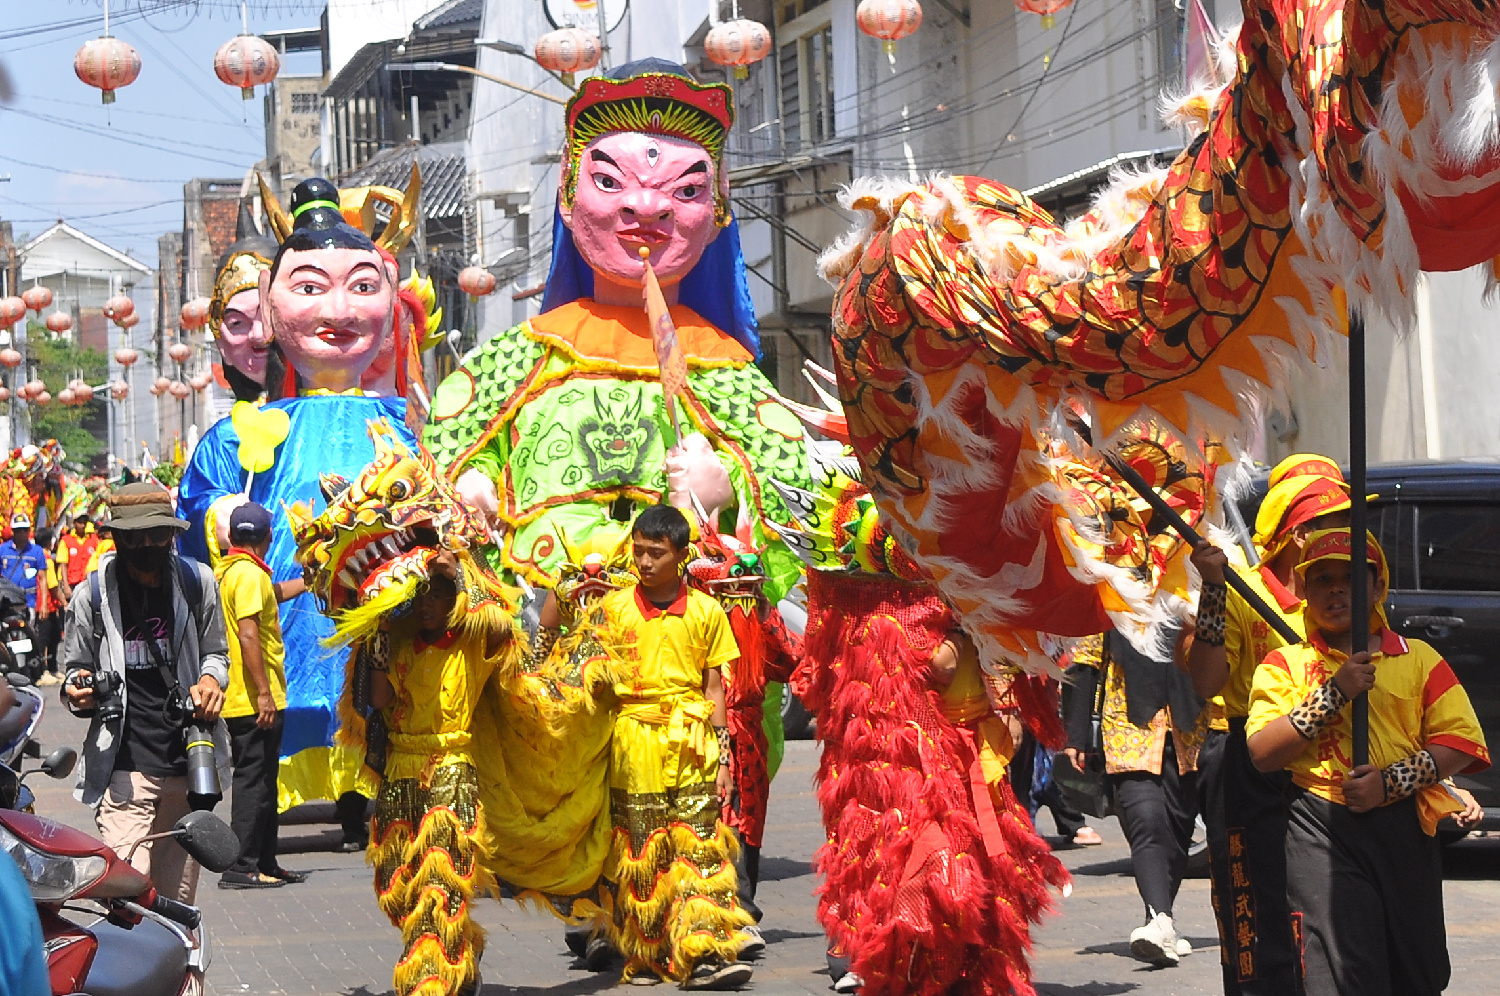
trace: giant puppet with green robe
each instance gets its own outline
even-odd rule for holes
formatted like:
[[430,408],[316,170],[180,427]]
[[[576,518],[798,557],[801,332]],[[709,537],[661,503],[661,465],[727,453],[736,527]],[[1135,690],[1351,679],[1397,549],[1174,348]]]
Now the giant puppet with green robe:
[[[616,528],[644,506],[686,493],[731,536],[740,525],[765,552],[770,596],[780,599],[797,580],[800,568],[769,523],[791,521],[770,481],[805,482],[809,476],[801,422],[772,396],[770,383],[755,366],[760,346],[735,223],[729,208],[723,150],[733,119],[733,94],[726,85],[697,83],[677,64],[647,58],[586,81],[566,107],[567,126],[551,266],[541,314],[489,340],[437,388],[424,441],[467,500],[490,512],[500,529],[495,565],[535,585],[551,588],[568,545],[584,542],[600,528]],[[674,412],[666,402],[643,287],[648,264],[658,280],[686,366],[685,386],[672,389]]]

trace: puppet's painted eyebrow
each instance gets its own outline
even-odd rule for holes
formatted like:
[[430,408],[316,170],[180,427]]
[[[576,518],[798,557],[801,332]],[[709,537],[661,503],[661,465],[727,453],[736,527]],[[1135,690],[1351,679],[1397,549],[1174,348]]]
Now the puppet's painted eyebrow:
[[702,173],[707,174],[709,170],[707,160],[701,160],[686,169],[677,179],[681,179],[691,174],[698,173]]
[[617,162],[607,154],[597,149],[590,151],[590,160],[607,163],[619,170],[620,168]]

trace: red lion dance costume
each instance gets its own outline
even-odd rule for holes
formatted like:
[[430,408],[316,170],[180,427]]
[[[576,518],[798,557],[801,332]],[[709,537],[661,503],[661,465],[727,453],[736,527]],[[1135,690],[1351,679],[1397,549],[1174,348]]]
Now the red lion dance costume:
[[1029,928],[1051,904],[1048,886],[1066,889],[1070,880],[1012,793],[1004,770],[1014,745],[990,698],[1020,709],[1048,742],[1058,734],[1055,706],[1035,697],[1037,680],[1022,676],[1008,688],[982,674],[968,640],[951,685],[939,692],[929,685],[933,657],[957,629],[956,616],[878,525],[874,505],[862,487],[833,470],[823,475],[830,497],[782,489],[806,530],[788,534],[789,545],[805,554],[810,566],[805,662],[793,679],[796,692],[817,717],[823,749],[817,781],[828,842],[813,859],[822,879],[818,912],[834,953],[847,957],[867,996],[1033,993],[1027,959]]

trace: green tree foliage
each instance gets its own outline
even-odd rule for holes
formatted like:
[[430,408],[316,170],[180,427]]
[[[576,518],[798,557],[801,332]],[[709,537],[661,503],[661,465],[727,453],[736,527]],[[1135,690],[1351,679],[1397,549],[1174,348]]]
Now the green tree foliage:
[[81,468],[87,468],[93,456],[103,451],[107,444],[102,437],[107,420],[105,405],[111,403],[106,392],[98,392],[87,405],[64,406],[56,401],[58,394],[74,377],[81,377],[93,386],[107,380],[108,362],[105,352],[85,348],[61,338],[54,338],[42,324],[31,322],[28,329],[27,364],[15,369],[16,386],[21,383],[22,371],[29,369],[43,381],[54,400],[46,406],[12,400],[10,404],[26,404],[31,410],[31,435],[34,440],[58,438],[67,455],[67,462]]

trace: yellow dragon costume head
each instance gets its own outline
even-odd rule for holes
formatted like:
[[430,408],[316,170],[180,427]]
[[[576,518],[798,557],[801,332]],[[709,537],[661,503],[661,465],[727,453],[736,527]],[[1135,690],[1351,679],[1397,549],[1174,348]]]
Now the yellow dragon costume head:
[[432,563],[446,550],[460,565],[459,594],[450,625],[493,625],[499,621],[485,616],[513,611],[511,593],[472,551],[490,538],[483,516],[463,503],[424,448],[411,449],[400,442],[384,421],[370,424],[376,456],[354,482],[328,473],[319,479],[328,508],[317,516],[301,502],[287,509],[307,583],[336,625],[332,642],[352,645],[375,635],[385,617],[401,613],[429,578]]

